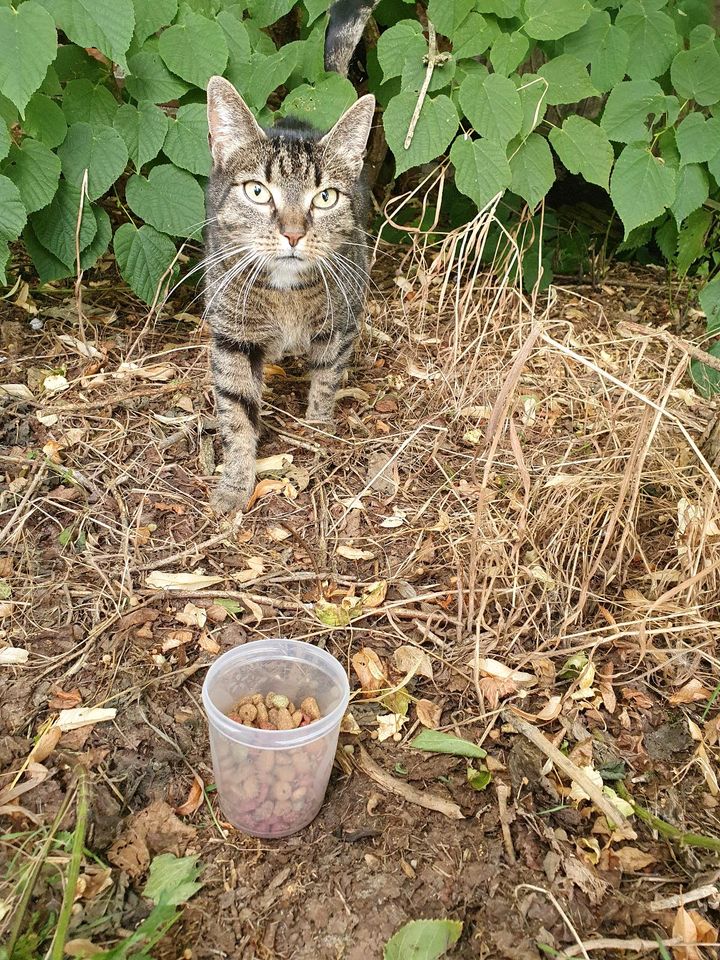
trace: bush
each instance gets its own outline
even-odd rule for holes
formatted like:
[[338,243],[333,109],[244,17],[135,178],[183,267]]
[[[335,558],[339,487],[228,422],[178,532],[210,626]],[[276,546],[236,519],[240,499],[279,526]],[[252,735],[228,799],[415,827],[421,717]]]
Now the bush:
[[[626,250],[654,241],[682,274],[692,267],[710,277],[716,270],[720,171],[720,51],[706,0],[427,0],[426,6],[406,0],[382,0],[375,12],[382,33],[367,54],[368,84],[383,109],[383,125],[397,175],[448,154],[457,188],[479,210],[504,190],[536,208],[554,183],[559,165],[607,191],[624,228]],[[0,0],[0,201],[0,276],[9,262],[9,244],[21,235],[42,281],[64,278],[76,271],[76,236],[84,171],[88,182],[79,231],[80,267],[87,269],[112,246],[121,274],[148,304],[174,261],[178,241],[200,237],[204,217],[203,186],[210,167],[203,91],[211,74],[222,73],[236,85],[263,123],[292,114],[327,128],[357,96],[350,81],[323,70],[323,41],[329,0],[60,0]],[[702,293],[710,332],[720,330],[720,279],[714,278]],[[431,57],[433,69],[410,144],[404,145]],[[275,38],[298,37],[277,47]]]

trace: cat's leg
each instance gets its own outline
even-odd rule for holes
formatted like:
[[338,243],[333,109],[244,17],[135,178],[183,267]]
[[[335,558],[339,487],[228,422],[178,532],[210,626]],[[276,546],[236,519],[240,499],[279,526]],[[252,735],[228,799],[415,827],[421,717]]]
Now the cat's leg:
[[224,462],[221,480],[212,498],[211,505],[217,513],[225,513],[244,508],[254,488],[257,439],[259,432],[264,353],[263,348],[255,343],[237,339],[213,331],[211,359],[217,415],[224,448]]
[[357,328],[332,335],[329,340],[317,337],[311,341],[309,359],[311,379],[306,417],[306,421],[325,422],[332,422],[335,394],[341,381],[343,373],[350,359],[357,334]]

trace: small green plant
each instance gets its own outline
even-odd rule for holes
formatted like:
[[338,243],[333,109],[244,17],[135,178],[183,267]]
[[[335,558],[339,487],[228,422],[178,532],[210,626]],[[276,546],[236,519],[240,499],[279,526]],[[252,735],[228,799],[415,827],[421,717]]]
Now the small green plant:
[[397,931],[384,947],[383,960],[436,960],[458,941],[462,933],[463,925],[460,921],[446,919],[438,920],[423,919],[409,922]]

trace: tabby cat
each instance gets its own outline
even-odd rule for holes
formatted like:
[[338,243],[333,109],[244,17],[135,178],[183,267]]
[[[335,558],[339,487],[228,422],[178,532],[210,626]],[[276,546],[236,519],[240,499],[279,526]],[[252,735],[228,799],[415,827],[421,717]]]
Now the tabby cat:
[[[366,233],[369,194],[363,178],[363,161],[376,103],[371,95],[361,97],[346,111],[331,130],[325,134],[297,121],[284,121],[269,129],[262,129],[236,89],[222,77],[213,77],[208,84],[208,123],[213,164],[207,194],[206,312],[212,333],[211,364],[219,425],[224,445],[224,469],[211,505],[220,514],[244,508],[253,490],[264,365],[289,353],[306,355],[311,375],[306,420],[326,423],[332,420],[335,393],[351,354],[366,300],[369,260]],[[338,0],[331,11],[325,54],[326,67],[344,72],[374,3]]]

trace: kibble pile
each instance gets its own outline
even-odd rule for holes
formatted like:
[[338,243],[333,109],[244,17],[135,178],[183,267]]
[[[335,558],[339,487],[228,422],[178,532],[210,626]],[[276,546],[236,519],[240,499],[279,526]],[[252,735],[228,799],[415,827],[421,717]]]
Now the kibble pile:
[[315,697],[305,697],[297,708],[286,695],[270,692],[265,695],[257,693],[242,697],[228,714],[228,718],[249,727],[266,730],[290,730],[310,724],[322,716]]

